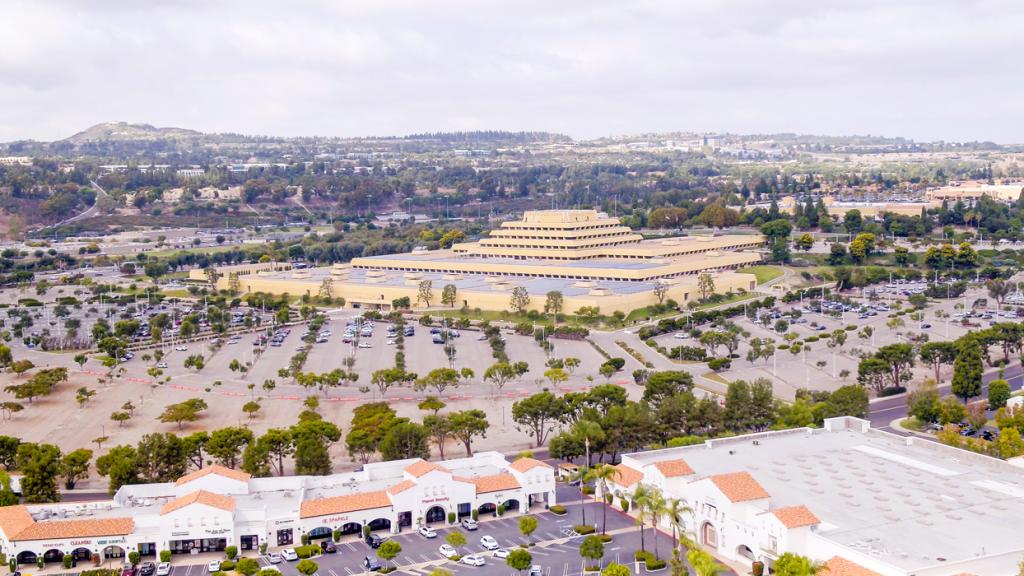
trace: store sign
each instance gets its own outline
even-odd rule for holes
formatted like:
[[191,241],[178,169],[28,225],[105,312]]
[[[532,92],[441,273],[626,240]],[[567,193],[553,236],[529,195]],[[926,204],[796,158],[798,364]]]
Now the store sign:
[[228,528],[222,528],[220,529],[210,529],[204,530],[204,534],[211,535],[217,535],[226,534],[232,531]]
[[97,545],[125,544],[126,544],[126,538],[122,537],[123,538],[118,538],[105,540],[101,540],[97,541]]
[[324,518],[322,521],[322,524],[332,524],[338,522],[342,522],[347,521],[351,518],[347,516],[340,516]]
[[449,501],[449,497],[438,497],[440,498],[429,499],[425,499],[421,501],[424,504],[434,503],[441,502],[445,502]]
[[274,525],[277,526],[285,525],[293,523],[294,521],[293,519],[289,519],[287,520],[278,520],[274,522]]
[[186,531],[182,531],[180,532],[173,532],[172,531],[171,536],[187,536],[190,534]]
[[72,546],[87,546],[92,544],[92,540],[74,540],[69,543]]

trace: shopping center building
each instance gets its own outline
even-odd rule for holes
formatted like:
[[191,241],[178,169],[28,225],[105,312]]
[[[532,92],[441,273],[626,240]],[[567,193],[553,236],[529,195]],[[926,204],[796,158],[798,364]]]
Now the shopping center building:
[[361,471],[322,476],[293,476],[254,478],[243,472],[214,465],[195,471],[172,483],[123,485],[110,501],[95,502],[0,507],[0,552],[22,564],[33,564],[41,557],[47,562],[59,562],[67,553],[79,560],[120,558],[135,550],[146,558],[166,549],[177,555],[223,550],[232,544],[242,550],[258,549],[263,542],[271,547],[297,545],[305,534],[313,540],[330,537],[334,531],[359,536],[367,525],[371,530],[395,533],[428,524],[441,524],[473,514],[525,513],[544,509],[555,503],[554,468],[530,457],[509,462],[498,452],[482,452],[466,458],[433,463],[419,459],[366,464]]
[[848,574],[894,576],[949,576],[953,575],[1016,576],[1024,556],[1021,521],[1024,516],[1024,470],[1004,461],[943,445],[927,439],[901,436],[871,428],[869,422],[849,417],[826,419],[822,429],[805,428],[706,441],[700,445],[643,452],[624,455],[611,489],[618,498],[630,498],[640,485],[659,488],[666,498],[682,499],[694,512],[683,519],[690,537],[721,556],[742,563],[763,562],[767,568],[781,555],[790,551],[830,565],[829,576]]
[[[733,271],[760,261],[764,238],[759,235],[688,236],[647,241],[614,218],[593,210],[527,211],[520,220],[505,222],[480,241],[456,244],[445,250],[416,249],[409,253],[362,257],[330,267],[294,269],[289,263],[266,263],[217,267],[216,284],[219,289],[280,294],[343,297],[349,307],[389,310],[397,299],[408,298],[411,306],[426,306],[419,293],[425,284],[432,295],[430,305],[439,305],[445,285],[454,285],[457,293],[455,307],[509,310],[512,292],[521,286],[530,296],[526,309],[543,310],[548,292],[557,291],[563,295],[565,311],[571,313],[583,307],[598,307],[601,313],[627,312],[669,299],[683,305],[700,298],[699,275],[706,273],[712,277],[714,293],[756,289],[756,276]],[[208,282],[208,271],[195,269],[189,273],[192,282]]]

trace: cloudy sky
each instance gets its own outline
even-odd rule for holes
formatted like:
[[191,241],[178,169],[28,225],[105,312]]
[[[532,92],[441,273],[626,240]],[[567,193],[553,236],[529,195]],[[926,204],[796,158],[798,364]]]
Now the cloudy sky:
[[250,134],[357,136],[472,129],[547,130],[582,138],[654,131],[707,131],[901,135],[919,139],[1024,141],[1024,3],[1019,0],[623,0],[615,2],[599,0],[3,0],[0,21],[0,140],[62,138],[95,123],[115,120]]

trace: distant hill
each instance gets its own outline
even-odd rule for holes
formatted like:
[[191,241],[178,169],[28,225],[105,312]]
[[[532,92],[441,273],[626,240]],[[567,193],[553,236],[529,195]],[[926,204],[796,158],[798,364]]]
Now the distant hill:
[[101,142],[120,141],[124,142],[202,137],[202,132],[187,129],[168,127],[160,128],[147,124],[131,124],[124,122],[106,122],[92,126],[61,141],[77,145],[92,142]]

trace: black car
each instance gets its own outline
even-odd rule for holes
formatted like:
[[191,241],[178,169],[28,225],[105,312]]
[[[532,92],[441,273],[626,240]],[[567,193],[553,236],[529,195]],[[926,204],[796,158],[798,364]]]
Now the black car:
[[138,568],[138,573],[142,576],[153,576],[156,571],[156,565],[152,562],[148,561],[140,564]]
[[330,553],[332,554],[337,552],[336,546],[329,540],[323,540],[320,544],[321,551],[324,553]]
[[375,534],[370,534],[365,537],[365,541],[370,547],[374,549],[379,548],[382,543],[383,543],[384,539],[379,536]]
[[377,558],[369,556],[365,556],[363,562],[364,568],[368,571],[376,571],[381,570],[383,566]]

